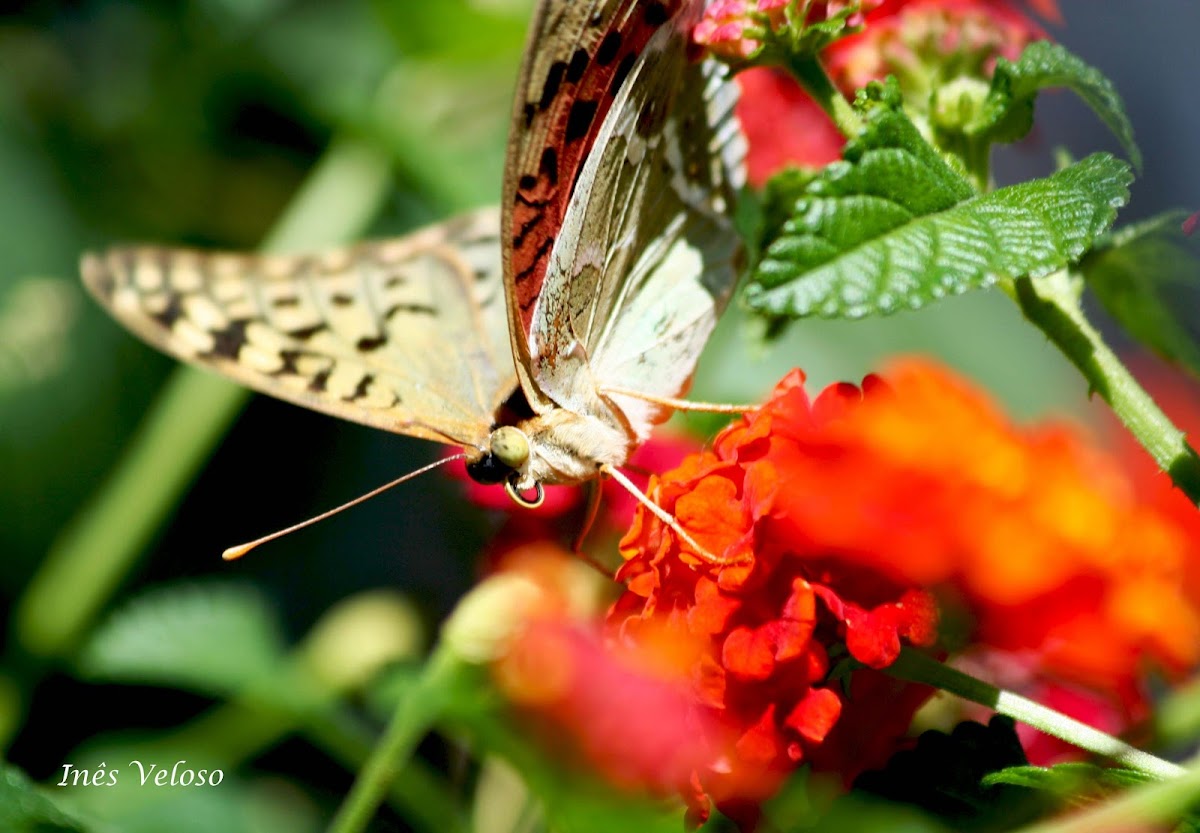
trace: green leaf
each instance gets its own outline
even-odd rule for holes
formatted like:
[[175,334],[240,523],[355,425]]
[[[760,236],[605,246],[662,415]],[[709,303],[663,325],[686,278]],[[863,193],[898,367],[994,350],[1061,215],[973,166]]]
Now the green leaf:
[[[817,175],[816,171],[789,166],[782,169],[769,179],[761,193],[761,215],[757,238],[763,247],[778,237],[792,214],[793,207],[799,199],[803,198],[805,192]],[[739,200],[739,206],[747,201]]]
[[1040,91],[1047,88],[1064,87],[1073,90],[1094,111],[1116,136],[1136,168],[1141,169],[1142,157],[1133,135],[1133,128],[1117,90],[1108,78],[1060,45],[1046,41],[1036,41],[1027,47],[1016,62],[999,59],[992,81],[992,85],[979,117],[964,130],[968,135],[993,141],[1012,142],[1024,137],[1032,127],[1035,99]]
[[212,695],[229,695],[264,673],[278,667],[286,649],[273,611],[261,594],[245,586],[207,586],[168,587],[139,597],[118,610],[98,629],[80,656],[80,673],[93,679],[172,686]]
[[852,318],[918,308],[943,297],[990,285],[999,277],[1042,276],[1080,258],[1115,219],[1116,209],[1127,202],[1131,173],[1127,165],[1108,154],[1096,154],[1052,176],[976,196],[966,181],[923,140],[905,116],[890,108],[872,113],[866,133],[847,147],[846,161],[827,167],[795,204],[792,216],[757,266],[745,296],[751,309],[774,316]]
[[10,765],[0,763],[0,829],[8,833],[86,833],[94,829],[61,809],[45,790],[37,786],[20,770]]
[[1154,781],[1151,776],[1134,770],[1118,768],[1103,768],[1090,763],[1070,762],[1047,767],[1033,766],[1014,766],[987,775],[983,781],[985,786],[1009,785],[1052,793],[1059,797],[1077,797],[1082,794],[1097,795]]
[[1172,212],[1132,226],[1111,235],[1081,261],[1078,267],[1098,299],[1112,316],[1117,319],[1130,335],[1165,358],[1200,376],[1200,349],[1190,313],[1200,298],[1200,239],[1186,237],[1181,228],[1185,212]]

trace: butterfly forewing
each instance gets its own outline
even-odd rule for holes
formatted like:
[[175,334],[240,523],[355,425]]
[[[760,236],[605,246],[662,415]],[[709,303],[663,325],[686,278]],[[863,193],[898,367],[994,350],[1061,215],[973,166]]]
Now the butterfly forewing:
[[178,358],[211,367],[256,390],[355,422],[433,440],[482,448],[490,431],[493,413],[516,387],[505,320],[497,211],[487,209],[398,239],[374,242],[308,256],[256,256],[145,247],[118,248],[84,258],[84,280],[98,300],[136,334]]
[[[674,19],[686,0],[543,0],[536,10],[517,87],[503,194],[504,217],[502,222],[513,346],[523,378],[529,358],[527,339],[533,320],[533,309],[542,286],[548,261],[576,186],[577,177],[620,90],[644,48],[658,30]],[[528,390],[528,378],[523,379],[528,393],[536,398],[537,390]]]

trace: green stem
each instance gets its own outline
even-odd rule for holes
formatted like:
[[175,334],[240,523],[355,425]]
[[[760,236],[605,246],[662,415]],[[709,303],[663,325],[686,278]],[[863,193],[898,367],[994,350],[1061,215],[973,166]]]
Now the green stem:
[[1194,503],[1200,504],[1200,457],[1186,441],[1185,434],[1172,423],[1103,340],[1100,334],[1086,319],[1080,302],[1081,282],[1064,270],[1038,279],[1019,278],[1014,285],[1015,298],[1025,316],[1047,336],[1081,372],[1092,390],[1099,395],[1175,484]]
[[786,67],[808,94],[830,117],[843,135],[848,138],[854,138],[863,131],[863,123],[854,109],[833,83],[817,58],[810,55],[798,56],[794,55],[789,57]]
[[[244,389],[212,375],[183,367],[174,371],[106,481],[53,545],[14,610],[18,644],[35,656],[52,659],[69,656],[105,604],[141,556],[249,398]],[[263,245],[273,250],[317,247],[350,239],[363,230],[386,196],[390,183],[390,161],[376,149],[351,140],[339,140],[332,144]]]
[[428,732],[451,698],[448,689],[452,687],[464,666],[461,660],[450,650],[438,649],[429,658],[420,677],[400,702],[382,738],[376,746],[328,828],[329,833],[360,833],[366,829],[394,779],[405,766],[420,740]]
[[955,669],[920,652],[906,648],[885,672],[901,680],[929,685],[987,707],[1094,754],[1112,759],[1122,765],[1162,779],[1175,779],[1185,773],[1181,767],[1137,749],[1114,737],[1028,699],[996,687]]
[[1017,833],[1098,833],[1166,828],[1177,822],[1191,812],[1200,798],[1200,766],[1192,760],[1179,777],[1133,788],[1116,797],[1061,818],[1039,823],[1020,829]]

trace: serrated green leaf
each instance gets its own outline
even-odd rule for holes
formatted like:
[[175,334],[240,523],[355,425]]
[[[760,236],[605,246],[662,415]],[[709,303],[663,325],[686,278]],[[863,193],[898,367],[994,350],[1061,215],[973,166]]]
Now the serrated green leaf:
[[991,88],[978,119],[964,130],[969,136],[1002,142],[1012,142],[1024,137],[1032,127],[1035,99],[1041,90],[1049,88],[1068,88],[1077,94],[1101,119],[1115,135],[1136,168],[1141,169],[1142,157],[1134,138],[1132,123],[1127,116],[1122,99],[1111,81],[1098,70],[1089,65],[1060,45],[1046,41],[1035,41],[1029,45],[1015,63],[999,58],[993,78]]
[[45,790],[36,786],[20,769],[0,762],[0,829],[8,833],[87,833],[95,828],[61,809]]
[[[760,199],[760,225],[757,231],[757,238],[763,248],[779,236],[792,213],[793,208],[817,175],[815,171],[794,167],[785,167],[770,178],[763,189]],[[747,201],[739,200],[739,206]]]
[[795,215],[765,254],[745,295],[754,310],[777,316],[859,317],[921,307],[937,299],[990,285],[999,277],[1042,276],[1080,258],[1115,219],[1117,209],[1127,201],[1131,173],[1127,165],[1108,154],[1096,154],[1051,176],[966,199],[960,188],[952,205],[943,180],[928,176],[929,170],[902,148],[869,150],[853,165],[832,167],[808,189],[810,196],[797,202]]
[[1163,357],[1200,377],[1200,347],[1190,312],[1200,300],[1200,239],[1187,238],[1181,228],[1185,212],[1173,212],[1130,227],[1112,235],[1080,262],[1079,269],[1100,302],[1130,335]]
[[100,680],[171,686],[217,696],[231,694],[261,674],[277,667],[286,652],[276,617],[266,600],[256,590],[241,586],[175,586],[149,593],[116,610],[92,637],[79,659],[81,675]]

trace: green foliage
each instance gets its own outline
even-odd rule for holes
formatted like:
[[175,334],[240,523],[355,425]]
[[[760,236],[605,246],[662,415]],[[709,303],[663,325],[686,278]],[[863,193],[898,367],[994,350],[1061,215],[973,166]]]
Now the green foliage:
[[1041,276],[1079,258],[1114,221],[1117,209],[1128,200],[1129,166],[1106,154],[1097,154],[1049,177],[977,196],[966,179],[938,155],[897,107],[889,91],[877,88],[859,103],[868,113],[865,133],[846,147],[845,161],[828,166],[793,204],[792,214],[757,266],[745,298],[753,309],[775,316],[861,317],[919,308],[944,297],[987,286],[1003,277]]
[[1118,768],[1105,768],[1082,762],[1069,762],[1048,767],[1034,766],[1013,766],[988,775],[983,779],[986,786],[1007,785],[1048,792],[1060,798],[1076,799],[1082,794],[1097,795],[1153,781],[1150,776],[1134,770]]
[[1197,342],[1193,312],[1200,297],[1200,240],[1184,236],[1181,227],[1185,212],[1171,212],[1107,235],[1079,264],[1079,269],[1098,299],[1133,337],[1165,358],[1185,368],[1195,375],[1200,375],[1200,346]]
[[1015,63],[999,58],[989,92],[977,118],[963,128],[967,135],[993,142],[1013,142],[1026,136],[1033,124],[1035,101],[1040,90],[1062,87],[1072,90],[1086,102],[1116,136],[1136,168],[1140,169],[1142,164],[1141,153],[1134,139],[1133,130],[1120,96],[1112,82],[1098,70],[1089,65],[1060,45],[1045,41],[1035,41],[1029,45]]
[[98,829],[85,823],[63,809],[42,789],[34,785],[24,773],[9,764],[0,764],[0,829],[8,833],[89,833]]
[[278,667],[285,649],[274,612],[258,592],[247,586],[219,585],[198,586],[176,585],[142,595],[125,604],[101,624],[85,647],[79,660],[80,672],[93,679],[179,687],[200,693],[227,695],[237,691],[256,678]]

